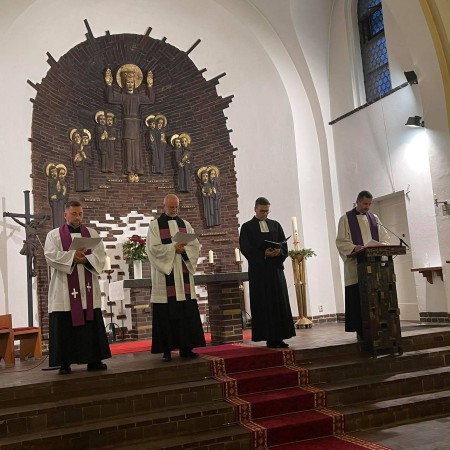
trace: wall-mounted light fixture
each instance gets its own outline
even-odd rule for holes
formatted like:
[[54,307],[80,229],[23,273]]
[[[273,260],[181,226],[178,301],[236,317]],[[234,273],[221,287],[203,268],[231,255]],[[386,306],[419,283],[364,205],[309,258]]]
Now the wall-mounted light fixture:
[[416,127],[424,127],[424,122],[421,117],[422,116],[412,116],[410,117],[409,117],[405,125],[407,126]]
[[437,208],[440,205],[438,204],[442,204],[442,212],[444,216],[449,215],[450,215],[450,204],[446,201],[438,201],[438,199],[437,194],[434,194],[434,203]]
[[404,72],[405,78],[406,76],[407,81],[410,85],[414,84],[418,84],[418,78],[415,72],[413,71],[406,71],[408,72]]

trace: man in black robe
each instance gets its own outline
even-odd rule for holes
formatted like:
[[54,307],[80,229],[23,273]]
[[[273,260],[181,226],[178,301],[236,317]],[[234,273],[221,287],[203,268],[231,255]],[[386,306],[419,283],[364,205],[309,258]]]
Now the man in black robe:
[[296,336],[289,300],[287,286],[284,274],[284,268],[283,263],[287,256],[287,247],[286,243],[279,246],[267,242],[281,242],[285,240],[285,234],[279,222],[267,219],[269,212],[270,203],[266,198],[260,197],[255,201],[255,216],[249,221],[242,225],[240,235],[240,249],[248,261],[248,266],[250,294],[250,303],[252,318],[252,341],[259,341],[266,340],[268,348],[285,348],[290,346],[282,340]]

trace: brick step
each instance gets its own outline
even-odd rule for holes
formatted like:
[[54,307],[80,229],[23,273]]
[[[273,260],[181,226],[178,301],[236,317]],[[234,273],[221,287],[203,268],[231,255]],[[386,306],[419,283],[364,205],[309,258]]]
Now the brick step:
[[416,370],[430,369],[440,367],[444,367],[450,365],[450,346],[448,347],[431,348],[407,352],[400,356],[393,355],[376,358],[372,358],[367,355],[356,359],[342,357],[329,360],[317,360],[306,364],[296,359],[297,364],[309,370],[309,375],[310,383],[315,384],[333,382],[357,378],[367,378],[373,375],[394,373],[409,372]]
[[80,422],[105,418],[110,419],[126,414],[138,414],[189,405],[199,402],[211,402],[222,398],[221,388],[218,382],[214,380],[203,380],[160,387],[145,388],[136,390],[103,393],[95,395],[70,397],[56,401],[7,407],[0,410],[0,437],[10,436],[37,431],[50,430],[57,427],[73,426]]
[[127,391],[133,388],[138,389],[179,384],[185,382],[202,380],[211,378],[209,363],[199,359],[194,361],[180,364],[168,364],[161,362],[161,367],[157,366],[136,370],[132,372],[127,371],[126,365],[102,372],[88,372],[83,368],[73,367],[72,372],[69,376],[56,376],[53,380],[24,384],[19,381],[15,384],[0,387],[0,409],[13,406],[45,402],[50,398],[54,401],[62,400],[69,397],[83,396],[114,392]]
[[338,383],[327,383],[316,386],[326,391],[326,403],[327,407],[332,408],[336,406],[353,404],[372,401],[378,401],[390,399],[401,396],[423,394],[433,392],[444,389],[450,389],[450,372],[448,367],[441,367],[425,370],[387,375],[378,375],[368,378],[345,380]]
[[450,414],[450,389],[437,392],[401,397],[389,400],[374,402],[367,402],[344,406],[334,407],[332,409],[345,414],[345,428],[347,433],[381,427],[389,427],[394,424],[397,426],[406,423],[410,423],[415,421],[447,416]]
[[158,439],[168,435],[173,437],[188,433],[195,433],[202,434],[209,429],[222,427],[227,424],[235,424],[235,416],[232,406],[223,401],[199,402],[192,405],[170,408],[164,408],[158,411],[147,412],[140,414],[131,414],[127,411],[120,417],[106,418],[104,417],[98,420],[86,420],[81,424],[73,426],[58,427],[50,430],[38,431],[3,438],[0,442],[0,450],[26,449],[31,448],[35,450],[63,450],[68,449],[75,450],[92,448],[96,449],[102,446],[124,443],[136,439],[149,438]]
[[217,448],[226,449],[247,449],[251,448],[251,437],[249,432],[240,426],[235,424],[228,424],[219,428],[205,430],[201,433],[185,434],[177,436],[164,436],[160,438],[150,438],[133,440],[119,445],[115,444],[98,447],[97,448],[103,450],[198,450],[213,449]]

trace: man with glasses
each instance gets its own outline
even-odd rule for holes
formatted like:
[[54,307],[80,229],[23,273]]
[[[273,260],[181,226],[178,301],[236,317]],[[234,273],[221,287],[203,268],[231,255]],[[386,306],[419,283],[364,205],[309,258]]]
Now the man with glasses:
[[248,261],[248,267],[250,294],[250,303],[252,318],[252,341],[266,341],[269,348],[286,348],[290,346],[282,340],[296,336],[289,300],[283,264],[288,255],[287,244],[273,244],[285,241],[285,235],[280,223],[267,218],[270,211],[270,203],[265,197],[260,197],[255,202],[255,216],[249,221],[242,225],[240,235],[240,249]]

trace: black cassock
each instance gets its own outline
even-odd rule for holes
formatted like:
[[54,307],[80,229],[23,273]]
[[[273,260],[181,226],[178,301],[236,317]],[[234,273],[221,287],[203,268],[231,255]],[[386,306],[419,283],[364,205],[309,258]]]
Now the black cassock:
[[281,248],[281,253],[278,257],[264,258],[265,249],[272,246],[263,241],[281,242],[285,240],[285,235],[281,226],[278,222],[268,219],[266,221],[270,232],[261,232],[259,220],[255,217],[242,225],[240,235],[240,248],[249,263],[249,274],[250,302],[252,318],[252,341],[259,341],[263,340],[275,342],[292,337],[296,335],[288,295],[283,263],[287,256],[287,246],[285,243]]

